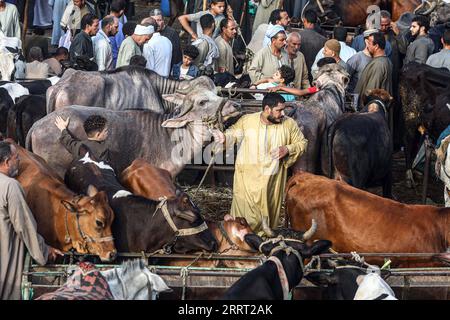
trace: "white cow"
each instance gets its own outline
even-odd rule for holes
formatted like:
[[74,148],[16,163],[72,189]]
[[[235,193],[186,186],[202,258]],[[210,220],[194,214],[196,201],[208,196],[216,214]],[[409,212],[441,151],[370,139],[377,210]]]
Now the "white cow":
[[437,156],[436,167],[436,171],[435,169],[437,175],[444,184],[444,192],[445,206],[450,208],[450,152],[448,147],[450,143],[450,135],[443,139],[439,147],[436,151]]
[[13,37],[6,37],[1,30],[0,33],[0,66],[1,80],[6,81],[10,81],[13,73],[15,69],[15,62],[22,64],[23,62],[18,60],[18,59],[22,46],[21,40],[17,38]]

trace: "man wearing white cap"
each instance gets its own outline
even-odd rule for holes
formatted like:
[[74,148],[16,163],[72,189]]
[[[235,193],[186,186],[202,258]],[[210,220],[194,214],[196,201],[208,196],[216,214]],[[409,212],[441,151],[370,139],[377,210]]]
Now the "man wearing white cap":
[[134,34],[126,38],[122,43],[119,50],[118,58],[116,68],[130,64],[129,63],[132,56],[138,55],[142,55],[141,47],[148,41],[151,39],[152,35],[155,31],[153,26],[149,25],[142,24],[138,24],[135,29]]
[[289,65],[288,56],[286,52],[282,49],[285,47],[287,38],[286,34],[284,30],[274,30],[272,34],[270,34],[271,41],[271,45],[263,48],[256,53],[248,70],[252,83],[254,83],[264,78],[269,78],[283,65]]

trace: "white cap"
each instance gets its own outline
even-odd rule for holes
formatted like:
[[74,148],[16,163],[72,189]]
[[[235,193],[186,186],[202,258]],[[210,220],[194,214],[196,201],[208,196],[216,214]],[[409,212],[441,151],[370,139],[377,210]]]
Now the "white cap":
[[146,26],[140,25],[138,24],[135,29],[134,32],[134,34],[139,35],[150,35],[154,33],[154,27],[150,25],[151,26]]

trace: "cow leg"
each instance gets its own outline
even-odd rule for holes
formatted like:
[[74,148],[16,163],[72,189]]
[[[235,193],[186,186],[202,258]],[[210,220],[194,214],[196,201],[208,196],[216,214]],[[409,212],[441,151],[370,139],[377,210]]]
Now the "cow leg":
[[390,169],[388,173],[383,180],[383,188],[382,186],[383,192],[383,197],[387,198],[394,199],[392,192],[392,169]]
[[429,177],[431,155],[431,151],[429,143],[429,139],[428,135],[427,135],[424,142],[425,148],[425,158],[424,177],[423,181],[422,198],[422,203],[426,205],[426,201]]

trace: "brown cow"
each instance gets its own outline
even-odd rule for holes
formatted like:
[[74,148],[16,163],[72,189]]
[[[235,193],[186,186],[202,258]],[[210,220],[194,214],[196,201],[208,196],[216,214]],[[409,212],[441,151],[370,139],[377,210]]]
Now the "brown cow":
[[[172,178],[168,171],[154,166],[144,159],[135,159],[132,164],[123,171],[120,177],[120,182],[135,195],[139,195],[157,201],[160,197],[175,198],[178,191],[181,192],[172,181]],[[218,222],[211,221],[207,222],[208,227],[217,241],[219,246],[217,252],[227,255],[242,256],[254,255],[256,254],[243,239],[245,234],[249,233],[253,233],[245,218],[234,218],[229,215],[225,215],[224,221]],[[260,263],[251,261],[208,260],[200,260],[191,266],[213,267],[217,267],[221,261],[225,267],[246,268],[252,268]],[[163,263],[174,266],[186,266],[191,264],[192,260],[172,260]]]
[[[450,254],[445,252],[449,246],[450,234],[450,208],[442,208],[425,205],[408,205],[380,197],[376,195],[360,190],[341,182],[304,172],[299,172],[289,180],[286,189],[286,207],[291,226],[294,230],[302,230],[314,218],[317,222],[319,227],[314,235],[315,239],[329,239],[333,244],[333,249],[339,252],[390,253],[442,253],[435,257],[450,261]],[[433,265],[429,259],[415,260],[410,259],[402,262],[396,261],[402,265]]]
[[162,197],[172,198],[176,197],[176,191],[177,189],[173,182],[170,174],[167,170],[156,167],[146,160],[141,158],[138,158],[132,162],[132,164],[124,170],[120,176],[120,182],[127,190],[131,190],[133,194],[142,196],[152,200],[158,201]]
[[64,251],[68,251],[72,248],[83,254],[88,253],[98,255],[102,261],[110,261],[115,258],[116,252],[111,231],[111,226],[114,214],[107,201],[106,192],[97,192],[96,188],[91,188],[88,196],[78,195],[68,189],[53,170],[49,168],[43,159],[19,146],[10,139],[6,139],[16,147],[19,153],[20,163],[18,180],[24,189],[26,196],[26,200],[36,219],[39,234],[41,234],[49,245]]

